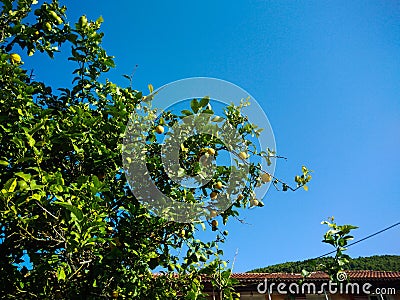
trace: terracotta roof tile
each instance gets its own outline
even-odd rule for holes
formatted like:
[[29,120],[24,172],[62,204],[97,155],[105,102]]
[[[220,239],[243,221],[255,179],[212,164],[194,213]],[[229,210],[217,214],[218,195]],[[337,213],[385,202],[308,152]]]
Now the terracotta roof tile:
[[[345,271],[348,277],[354,280],[360,280],[364,279],[373,280],[400,280],[400,272],[376,271],[361,270],[359,271]],[[232,277],[239,280],[248,281],[263,279],[268,278],[266,279],[289,280],[300,279],[302,278],[301,274],[281,273],[233,273]],[[330,278],[326,273],[320,272],[313,272],[308,278],[312,280],[322,280]]]
[[[234,273],[230,276],[243,282],[259,282],[260,280],[267,279],[283,281],[289,281],[298,280],[302,279],[302,275],[298,273],[294,274],[288,273]],[[361,270],[357,271],[350,270],[345,272],[350,280],[377,280],[381,281],[390,280],[400,280],[400,272],[378,271]],[[307,278],[310,280],[328,280],[329,276],[323,272],[314,272]],[[157,273],[153,276],[161,276],[164,274]],[[177,274],[174,275],[177,276]],[[204,280],[207,281],[207,279]]]

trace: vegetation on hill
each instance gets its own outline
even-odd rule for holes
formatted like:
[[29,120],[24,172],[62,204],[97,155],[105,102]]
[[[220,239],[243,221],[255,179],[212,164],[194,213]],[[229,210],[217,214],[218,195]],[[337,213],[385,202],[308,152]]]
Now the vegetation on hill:
[[[349,259],[349,263],[345,268],[349,270],[364,270],[387,271],[400,271],[400,255],[374,255],[376,256],[365,257],[361,257]],[[249,271],[249,273],[272,273],[279,272],[296,273],[300,273],[304,269],[311,269],[315,266],[321,264],[326,264],[334,260],[332,257],[324,257],[324,258],[304,260],[304,261],[287,262],[279,264],[273,265],[267,267],[259,268]]]

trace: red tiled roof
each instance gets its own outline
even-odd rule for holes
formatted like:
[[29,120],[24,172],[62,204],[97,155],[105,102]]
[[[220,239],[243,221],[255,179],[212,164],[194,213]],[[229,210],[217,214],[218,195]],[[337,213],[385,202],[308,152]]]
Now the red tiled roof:
[[351,278],[355,278],[378,279],[400,279],[400,271],[398,272],[378,271],[348,271],[347,273]]
[[[285,281],[286,280],[295,280],[302,279],[302,274],[280,273],[232,273],[232,277],[241,281],[251,281],[263,279],[272,279]],[[372,280],[400,280],[400,272],[377,271],[359,270],[361,271],[346,271],[348,278],[354,280],[361,280],[365,279]],[[329,279],[329,277],[326,273],[320,272],[313,272],[307,279],[314,280],[322,280]]]
[[[233,273],[230,277],[237,279],[242,282],[258,282],[261,280],[268,279],[282,281],[288,281],[299,280],[303,278],[301,274],[297,273],[296,274],[286,273]],[[350,270],[345,272],[349,279],[354,280],[377,280],[381,281],[390,280],[400,280],[400,272],[384,271],[355,270]],[[328,280],[329,276],[323,272],[312,272],[309,277],[306,278],[309,280]],[[164,274],[156,273],[152,276],[161,276]],[[178,276],[176,273],[174,276]],[[207,281],[206,277],[204,281]]]

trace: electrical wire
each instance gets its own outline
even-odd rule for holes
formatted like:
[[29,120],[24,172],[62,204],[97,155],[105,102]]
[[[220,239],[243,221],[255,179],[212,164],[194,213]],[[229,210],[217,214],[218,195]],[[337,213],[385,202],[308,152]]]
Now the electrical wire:
[[[398,222],[394,224],[379,231],[369,235],[359,240],[354,242],[347,245],[347,248],[351,246],[361,242],[370,238],[386,231],[390,229],[399,225],[400,225],[400,222]],[[332,252],[327,253],[315,258],[316,259],[321,258],[327,256],[336,252],[336,250],[330,251]]]

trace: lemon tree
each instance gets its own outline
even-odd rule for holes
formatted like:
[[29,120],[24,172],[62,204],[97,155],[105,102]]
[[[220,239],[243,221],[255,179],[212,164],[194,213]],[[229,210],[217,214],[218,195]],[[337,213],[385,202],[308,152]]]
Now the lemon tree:
[[[103,34],[100,30],[102,19],[90,20],[83,16],[72,26],[67,22],[66,7],[59,4],[57,0],[40,4],[34,0],[2,0],[0,10],[0,276],[0,295],[2,299],[96,299],[109,298],[142,299],[201,299],[202,276],[210,276],[225,298],[235,298],[228,272],[220,258],[223,250],[218,246],[226,238],[227,232],[220,232],[216,218],[219,213],[223,223],[239,214],[238,208],[263,205],[260,199],[255,199],[253,192],[257,185],[272,181],[281,190],[296,189],[305,185],[311,178],[309,170],[303,166],[302,175],[297,176],[294,188],[265,172],[255,163],[249,163],[249,173],[246,188],[229,208],[222,212],[210,209],[210,218],[199,225],[173,222],[150,213],[131,192],[124,175],[122,157],[122,138],[129,119],[144,102],[152,99],[131,87],[122,87],[108,80],[99,80],[100,76],[115,67],[113,57],[108,55],[101,45]],[[220,196],[230,172],[228,167],[218,167],[209,188],[201,196],[188,188],[177,188],[167,182],[161,160],[160,147],[157,137],[164,134],[180,117],[212,110],[206,99],[191,101],[190,110],[185,110],[180,114],[165,112],[151,131],[146,133],[147,165],[159,187],[167,194],[181,201],[194,202],[205,196],[216,199]],[[52,87],[36,80],[24,67],[24,59],[42,53],[56,59],[59,46],[67,43],[71,52],[68,60],[77,65],[71,76],[72,86],[68,83],[63,87]],[[186,172],[195,174],[201,167],[198,160],[200,155],[216,156],[222,149],[219,140],[209,135],[201,135],[188,140],[181,148],[182,165]],[[226,108],[226,118],[251,145],[250,135],[257,135],[257,127],[241,116],[241,107],[233,106]],[[208,241],[198,240],[196,232],[201,227],[215,231],[215,239]],[[237,152],[238,159],[246,159],[251,155],[263,157],[264,153]],[[175,249],[185,249],[179,257]],[[161,272],[164,276],[155,276],[154,272]],[[273,155],[267,155],[266,159],[273,159]],[[226,278],[224,282],[215,279]]]

